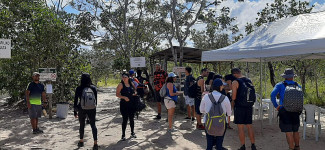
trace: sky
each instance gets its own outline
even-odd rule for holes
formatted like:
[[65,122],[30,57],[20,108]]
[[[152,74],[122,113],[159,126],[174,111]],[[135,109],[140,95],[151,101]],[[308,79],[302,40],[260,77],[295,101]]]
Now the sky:
[[[259,13],[264,7],[265,9],[266,3],[271,3],[275,1],[273,0],[246,0],[243,2],[239,2],[236,0],[225,0],[215,9],[220,9],[223,7],[229,7],[230,9],[230,16],[232,17],[236,17],[236,22],[241,33],[245,35],[245,26],[248,22],[253,24],[256,20],[258,11]],[[300,0],[303,1],[307,1],[311,3],[309,4],[314,5],[314,7],[313,12],[324,11],[325,11],[325,0]],[[206,25],[204,24],[196,24],[192,27],[197,30],[205,30]],[[66,6],[64,10],[70,13],[78,13],[78,11],[73,9],[69,6]],[[187,42],[187,46],[191,47],[193,46],[193,42],[189,40],[185,42]],[[167,43],[169,42],[163,40],[161,46],[165,48]],[[63,5],[67,4],[67,3],[72,0],[63,0]],[[173,44],[178,45],[178,43],[174,40]],[[50,5],[51,1],[52,0],[47,0]]]

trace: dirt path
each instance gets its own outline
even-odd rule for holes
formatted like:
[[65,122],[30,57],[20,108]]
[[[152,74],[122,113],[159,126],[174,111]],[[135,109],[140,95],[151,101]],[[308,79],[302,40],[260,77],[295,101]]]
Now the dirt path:
[[[103,92],[99,93],[98,98],[99,104],[97,110],[97,120],[96,124],[98,129],[98,136],[100,149],[114,150],[127,149],[162,149],[181,150],[206,149],[205,133],[194,129],[196,122],[184,120],[185,114],[176,113],[175,125],[178,131],[171,134],[167,133],[166,113],[163,112],[163,120],[157,121],[152,119],[157,113],[149,106],[135,121],[135,131],[138,137],[137,139],[130,139],[130,129],[128,125],[126,133],[128,140],[123,142],[119,141],[121,137],[121,126],[122,118],[119,112],[119,100],[115,97],[115,93],[114,89],[105,89]],[[72,110],[69,111],[69,116],[65,119],[61,119],[55,118],[50,120],[44,117],[40,119],[40,125],[45,134],[33,135],[30,127],[30,123],[28,118],[28,114],[22,114],[22,111],[15,111],[9,110],[0,106],[0,149],[56,149],[60,150],[73,149],[77,149],[77,144],[79,137],[79,125],[78,120],[74,118]],[[263,135],[261,133],[260,121],[254,121],[254,128],[256,132],[256,144],[258,149],[269,150],[286,150],[287,146],[284,134],[280,132],[277,124],[269,125],[267,120],[264,120]],[[307,136],[307,140],[301,140],[301,149],[311,149],[315,150],[325,148],[325,141],[324,134],[320,137],[319,141],[315,143],[314,136],[314,132],[308,127]],[[240,145],[237,135],[237,129],[227,130],[224,142],[224,147],[233,150],[237,149]],[[85,145],[83,149],[91,149],[93,143],[91,129],[88,124],[85,129]],[[154,107],[154,102],[149,104]],[[323,125],[325,120],[322,116]],[[246,144],[249,149],[250,144]],[[300,130],[302,134],[302,126]],[[250,143],[247,138],[247,143]],[[323,126],[323,133],[325,130]]]

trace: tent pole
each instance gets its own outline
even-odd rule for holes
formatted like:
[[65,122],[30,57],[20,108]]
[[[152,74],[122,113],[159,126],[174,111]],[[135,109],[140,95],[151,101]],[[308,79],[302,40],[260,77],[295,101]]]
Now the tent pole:
[[261,133],[263,136],[263,117],[262,113],[263,115],[262,111],[263,113],[262,100],[263,93],[262,86],[262,58],[260,58],[260,101],[259,106],[260,104],[259,108],[260,107],[259,111],[260,109],[259,114],[260,112],[259,116],[260,114],[261,126]]

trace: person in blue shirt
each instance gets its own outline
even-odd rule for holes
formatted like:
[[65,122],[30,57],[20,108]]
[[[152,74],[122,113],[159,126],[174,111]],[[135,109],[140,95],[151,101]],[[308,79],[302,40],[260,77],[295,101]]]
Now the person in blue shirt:
[[177,90],[174,84],[173,84],[176,80],[176,75],[172,72],[168,74],[168,77],[166,81],[167,86],[166,93],[166,97],[164,99],[164,103],[168,111],[168,124],[169,124],[168,128],[168,132],[172,132],[175,131],[172,127],[173,118],[176,106],[176,103],[178,99],[178,95],[181,95],[181,93],[177,93]]
[[[289,68],[284,70],[286,71],[281,75],[286,80],[283,82],[279,82],[281,83],[276,84],[271,94],[271,100],[274,106],[279,112],[278,114],[279,118],[279,126],[281,130],[281,132],[285,132],[287,140],[289,147],[290,150],[299,150],[299,132],[298,132],[300,124],[300,118],[299,120],[300,113],[298,112],[289,112],[284,109],[283,104],[284,97],[285,93],[285,82],[287,85],[296,84],[293,80],[296,75],[294,73],[293,69]],[[276,97],[279,93],[280,97],[279,104],[277,104],[276,99]]]

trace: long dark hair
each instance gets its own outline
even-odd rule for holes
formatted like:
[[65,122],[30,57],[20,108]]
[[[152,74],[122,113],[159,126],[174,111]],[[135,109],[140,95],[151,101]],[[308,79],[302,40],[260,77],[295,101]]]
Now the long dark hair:
[[174,83],[174,82],[173,78],[175,77],[168,77],[166,81],[166,83]]
[[84,73],[83,75],[82,73],[81,80],[81,84],[80,85],[84,87],[88,87],[93,84],[92,83],[89,73],[88,75],[88,73]]
[[215,74],[214,72],[209,72],[209,74],[205,83],[207,86],[209,83],[211,79],[212,81]]

